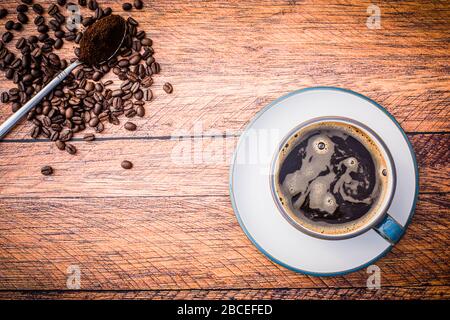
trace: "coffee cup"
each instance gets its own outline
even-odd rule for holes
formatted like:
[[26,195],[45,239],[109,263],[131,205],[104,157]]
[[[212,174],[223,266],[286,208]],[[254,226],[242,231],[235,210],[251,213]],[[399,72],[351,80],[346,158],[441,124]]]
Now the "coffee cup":
[[403,232],[402,227],[390,216],[388,211],[394,195],[396,186],[396,171],[392,156],[386,145],[375,132],[365,125],[352,119],[340,117],[320,117],[301,124],[289,132],[282,140],[273,158],[270,177],[270,184],[272,195],[281,214],[288,222],[300,231],[318,238],[328,240],[339,240],[351,238],[373,229],[390,242],[395,243]]

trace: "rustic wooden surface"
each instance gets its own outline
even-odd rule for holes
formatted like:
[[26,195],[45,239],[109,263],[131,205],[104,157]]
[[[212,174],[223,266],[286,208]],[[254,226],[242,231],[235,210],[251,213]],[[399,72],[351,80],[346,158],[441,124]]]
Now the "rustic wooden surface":
[[[213,299],[321,299],[450,299],[449,235],[450,173],[449,159],[450,121],[450,3],[446,1],[394,1],[380,4],[382,29],[372,30],[366,27],[368,1],[341,0],[327,1],[172,1],[147,1],[145,11],[135,16],[153,39],[157,58],[164,70],[155,80],[155,99],[146,106],[147,116],[136,120],[138,131],[126,132],[121,126],[110,127],[93,143],[75,142],[79,152],[75,157],[59,151],[49,141],[29,139],[30,124],[23,122],[0,143],[0,299],[60,298]],[[388,255],[376,263],[382,269],[382,290],[366,290],[366,270],[344,276],[320,278],[296,274],[269,261],[250,242],[239,227],[231,208],[227,185],[230,158],[240,133],[251,118],[270,101],[295,89],[319,85],[341,86],[365,94],[387,108],[404,128],[415,149],[420,169],[420,194],[416,214],[406,234]],[[223,156],[213,162],[203,161],[174,160],[173,153],[183,144],[194,158],[195,144],[218,151]],[[81,291],[70,291],[66,286],[68,265],[78,265],[81,270]],[[56,168],[53,176],[43,177],[39,168],[46,163]],[[165,80],[174,84],[173,95],[167,95],[160,89]],[[10,105],[0,105],[0,122],[10,116]],[[124,158],[134,161],[134,169],[125,171],[119,167]],[[121,1],[99,1],[119,12]],[[12,11],[17,1],[5,0],[0,4]],[[10,88],[11,83],[1,76],[0,91]],[[71,46],[66,44],[60,53],[71,57]],[[178,140],[170,140],[173,135],[187,136]]]

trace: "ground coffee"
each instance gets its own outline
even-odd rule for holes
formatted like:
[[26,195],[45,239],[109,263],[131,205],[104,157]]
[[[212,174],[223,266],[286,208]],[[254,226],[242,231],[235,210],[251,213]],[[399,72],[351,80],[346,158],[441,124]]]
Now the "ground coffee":
[[126,27],[126,22],[121,16],[115,15],[110,15],[99,20],[92,25],[85,31],[80,43],[80,60],[90,65],[96,65],[109,59],[119,47],[124,35]]

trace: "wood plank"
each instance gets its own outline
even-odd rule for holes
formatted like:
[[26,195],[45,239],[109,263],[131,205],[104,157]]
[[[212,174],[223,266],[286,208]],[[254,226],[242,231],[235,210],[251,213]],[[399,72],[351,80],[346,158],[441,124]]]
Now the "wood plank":
[[[111,196],[174,196],[197,195],[228,195],[229,165],[238,138],[233,136],[227,138],[217,137],[213,138],[172,140],[161,139],[113,140],[90,142],[78,141],[73,143],[78,149],[77,155],[73,156],[58,150],[54,144],[46,141],[38,142],[0,142],[0,196],[5,197],[58,197]],[[414,135],[410,138],[416,150],[420,171],[420,192],[450,192],[450,167],[448,167],[450,135]],[[46,177],[41,175],[40,168],[44,165],[51,165],[55,170],[54,175]],[[119,164],[125,159],[132,161],[134,165],[133,170],[123,170]]]
[[[71,265],[79,266],[81,274],[81,290],[125,290],[214,289],[335,288],[366,287],[368,274],[363,270],[345,276],[327,277],[314,277],[297,274],[273,263],[259,252],[244,235],[236,220],[228,196],[213,197],[134,197],[112,198],[40,198],[4,199],[0,200],[0,290],[66,290],[67,268]],[[448,247],[450,243],[447,230],[450,226],[449,212],[450,194],[429,194],[420,196],[415,216],[405,235],[389,254],[376,263],[381,269],[382,286],[421,286],[448,285],[450,278]]]
[[[276,1],[272,0],[224,1],[191,2],[172,0],[151,4],[149,9],[138,13],[142,28],[153,38],[156,57],[162,64],[162,74],[155,77],[155,100],[146,106],[147,114],[143,119],[135,119],[139,129],[135,132],[127,132],[120,126],[108,126],[103,136],[153,136],[170,135],[180,130],[192,133],[196,124],[201,124],[205,130],[211,129],[236,133],[242,130],[251,118],[269,102],[293,90],[311,86],[338,86],[354,90],[366,95],[387,108],[399,121],[406,131],[450,131],[449,117],[450,113],[450,76],[448,70],[450,55],[449,29],[450,7],[449,2],[419,1],[406,1],[380,4],[382,28],[375,31],[366,27],[368,1]],[[25,122],[8,135],[12,140],[29,137],[30,126]],[[171,96],[161,90],[165,80],[173,83],[175,90]],[[10,115],[9,105],[0,107],[0,122]],[[71,57],[71,45],[67,44],[60,52],[65,57]],[[10,81],[0,80],[0,91],[10,88]],[[121,11],[119,1],[112,3],[113,10]],[[14,0],[7,0],[4,6],[13,7]]]
[[172,290],[138,291],[20,291],[0,291],[0,300],[6,299],[27,300],[31,299],[36,300],[56,299],[97,300],[136,299],[155,300],[205,300],[247,300],[251,299],[266,300],[313,300],[317,299],[336,300],[351,299],[366,300],[396,300],[411,299],[415,300],[450,299],[450,286],[440,286],[422,287],[418,286],[416,287],[389,287],[378,290],[373,290],[362,288],[347,288],[343,289],[323,288],[318,289],[314,288],[286,289],[269,289],[219,290]]

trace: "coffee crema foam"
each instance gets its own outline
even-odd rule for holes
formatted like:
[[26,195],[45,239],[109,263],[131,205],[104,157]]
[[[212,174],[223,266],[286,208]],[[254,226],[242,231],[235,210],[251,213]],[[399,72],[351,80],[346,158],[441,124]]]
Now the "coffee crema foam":
[[366,133],[355,126],[337,121],[327,121],[313,124],[300,129],[288,139],[279,154],[275,169],[274,185],[278,198],[286,212],[294,221],[305,228],[321,234],[339,235],[359,229],[369,222],[376,216],[386,194],[387,190],[388,176],[386,161],[378,146]]

